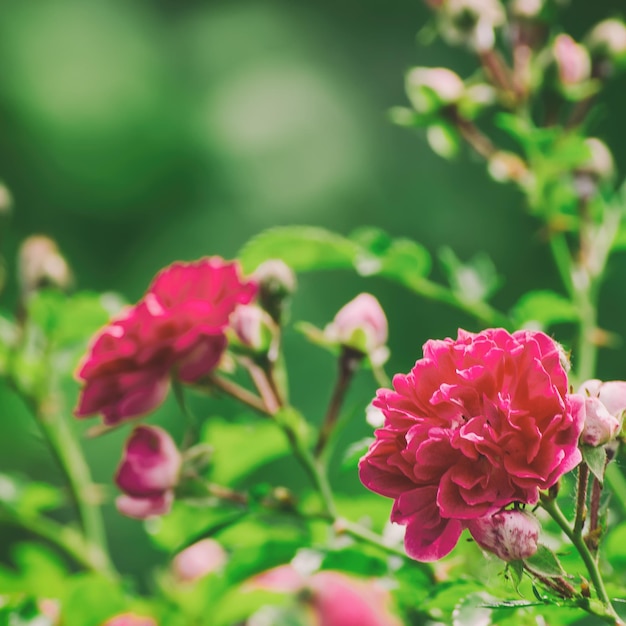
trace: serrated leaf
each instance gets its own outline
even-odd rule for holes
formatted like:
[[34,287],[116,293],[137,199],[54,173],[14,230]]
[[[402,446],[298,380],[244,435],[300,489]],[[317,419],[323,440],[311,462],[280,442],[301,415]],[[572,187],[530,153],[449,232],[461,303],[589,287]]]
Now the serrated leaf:
[[532,556],[526,559],[525,562],[533,571],[547,578],[559,577],[563,576],[565,572],[558,558],[553,551],[543,544],[539,544],[537,552]]
[[275,228],[264,232],[250,240],[240,251],[238,257],[245,272],[250,273],[263,262],[270,259],[281,259],[295,271],[307,271],[329,269],[347,269],[351,268],[359,252],[359,246],[346,238],[321,228],[306,226],[290,226]]
[[491,626],[492,622],[492,611],[484,605],[491,603],[498,602],[498,599],[484,592],[477,592],[469,594],[458,602],[452,614],[453,622],[453,626],[467,626],[471,624],[473,626]]
[[586,445],[582,445],[581,450],[584,462],[588,465],[589,469],[599,482],[603,484],[606,462],[606,449],[602,446],[594,447]]
[[578,310],[570,300],[555,292],[547,290],[530,292],[523,295],[512,309],[512,316],[519,327],[527,326],[531,324],[539,325],[544,328],[556,323],[572,322],[577,320],[579,316]]

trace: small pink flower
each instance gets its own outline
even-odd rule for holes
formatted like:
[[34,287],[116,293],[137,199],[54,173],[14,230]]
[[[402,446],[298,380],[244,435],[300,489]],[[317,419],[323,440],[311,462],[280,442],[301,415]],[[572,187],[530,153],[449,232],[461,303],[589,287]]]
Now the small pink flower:
[[118,486],[125,494],[116,500],[118,510],[125,515],[139,519],[167,513],[171,506],[173,498],[173,489],[177,484],[181,467],[181,455],[170,435],[161,428],[141,425],[135,428],[126,444],[122,461],[117,471],[115,479]]
[[237,264],[214,257],[191,263],[175,263],[158,274],[143,299],[105,327],[95,338],[77,373],[84,385],[75,414],[79,417],[102,413],[105,423],[111,424],[152,411],[164,401],[172,371],[184,382],[194,382],[216,367],[226,347],[225,329],[230,315],[238,304],[248,303],[256,293],[255,283],[241,281]]
[[331,323],[324,329],[324,335],[328,341],[335,342],[362,352],[369,356],[373,363],[379,364],[386,360],[387,354],[386,344],[388,333],[388,326],[385,314],[376,298],[369,293],[362,293],[341,308]]
[[472,520],[468,524],[469,531],[477,543],[485,550],[494,554],[504,561],[511,561],[529,558],[537,552],[540,527],[538,520],[530,513],[522,510],[503,510],[492,515]]
[[621,430],[626,403],[626,381],[613,381],[603,382],[596,379],[585,381],[581,386],[578,393],[584,397],[585,407],[585,418],[584,427],[581,439],[582,443],[595,447],[606,444],[617,436]]
[[253,579],[251,587],[279,592],[297,594],[312,614],[306,624],[312,626],[400,626],[401,622],[391,611],[391,598],[389,592],[372,580],[357,579],[335,571],[321,571],[307,577],[302,575],[292,565],[284,565],[265,572]]
[[177,579],[184,582],[193,582],[200,579],[205,576],[222,568],[226,564],[227,557],[226,553],[222,546],[215,540],[208,538],[199,541],[186,548],[176,555],[172,564],[174,573]]
[[385,425],[376,432],[376,440],[360,463],[360,477],[365,486],[377,493],[395,499],[390,520],[406,526],[405,547],[409,556],[422,561],[435,561],[451,552],[468,521],[491,515],[514,502],[537,503],[540,489],[547,489],[582,460],[577,444],[584,421],[584,400],[579,394],[568,394],[567,374],[561,361],[562,348],[542,332],[521,331],[511,334],[502,329],[489,329],[477,334],[459,330],[457,340],[429,341],[424,345],[424,355],[409,374],[394,376],[394,390],[380,389],[374,403],[386,415]]
[[263,353],[268,351],[272,342],[273,336],[274,323],[269,314],[259,307],[254,305],[239,305],[230,317],[230,325],[235,334],[237,339],[241,345],[254,352]]
[[104,622],[101,626],[158,626],[157,622],[153,619],[149,617],[141,616],[131,613],[125,613],[113,617]]

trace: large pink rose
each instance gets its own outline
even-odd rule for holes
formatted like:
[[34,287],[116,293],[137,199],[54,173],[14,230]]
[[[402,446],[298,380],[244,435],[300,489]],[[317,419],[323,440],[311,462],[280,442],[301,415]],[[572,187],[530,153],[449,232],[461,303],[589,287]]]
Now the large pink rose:
[[240,279],[238,265],[213,257],[193,263],[175,263],[158,274],[143,299],[105,327],[95,338],[87,355],[77,373],[78,378],[85,383],[75,414],[79,417],[102,413],[106,424],[114,424],[124,419],[144,414],[156,408],[165,399],[172,371],[184,382],[194,382],[211,371],[217,364],[226,346],[224,331],[230,315],[238,304],[248,303],[256,294],[256,284]]
[[553,486],[560,476],[574,468],[581,460],[578,442],[584,419],[584,402],[581,396],[568,394],[567,374],[562,363],[563,351],[557,343],[541,332],[521,331],[511,334],[502,329],[490,329],[477,334],[459,330],[458,339],[430,340],[424,345],[424,358],[419,360],[409,374],[394,376],[394,390],[380,389],[373,404],[385,414],[385,425],[376,432],[376,440],[360,463],[360,477],[365,486],[375,492],[395,499],[391,520],[406,526],[405,545],[408,554],[417,560],[428,561],[439,559],[451,551],[468,521],[492,514],[513,502],[537,503],[539,490]]

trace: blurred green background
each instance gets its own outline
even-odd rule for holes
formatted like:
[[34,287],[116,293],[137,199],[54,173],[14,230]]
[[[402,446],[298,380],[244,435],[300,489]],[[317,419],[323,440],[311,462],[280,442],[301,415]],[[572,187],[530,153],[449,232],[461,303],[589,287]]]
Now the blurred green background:
[[[449,49],[439,42],[427,47],[417,46],[416,33],[428,20],[428,12],[417,0],[334,0],[269,2],[177,0],[21,0],[0,2],[0,175],[15,196],[15,212],[2,240],[10,274],[3,307],[15,308],[15,254],[21,239],[40,232],[55,238],[74,269],[78,288],[120,292],[131,302],[139,297],[156,271],[174,260],[218,254],[231,259],[249,238],[269,226],[312,223],[345,233],[366,224],[417,240],[433,252],[447,244],[464,260],[481,250],[490,255],[506,282],[494,301],[506,310],[529,288],[560,288],[537,223],[525,214],[520,195],[511,187],[496,185],[468,150],[452,164],[435,157],[419,135],[392,126],[385,117],[389,107],[404,103],[403,72],[413,65],[450,66],[464,76],[474,70],[474,60],[460,49]],[[323,326],[345,302],[364,289],[376,293],[389,315],[392,356],[388,371],[407,371],[419,355],[425,339],[453,335],[459,325],[478,331],[473,321],[440,305],[424,302],[391,284],[346,274],[302,276],[292,315]],[[19,470],[37,478],[57,479],[58,471],[19,401],[4,389],[0,395],[0,471]],[[333,360],[291,332],[287,339],[295,403],[313,419],[320,419],[319,398],[329,395],[333,377]],[[125,571],[142,571],[155,559],[138,523],[124,519],[107,506],[107,522],[117,562]],[[618,80],[610,86],[593,132],[608,142],[619,165],[626,162],[625,82]],[[600,321],[604,327],[626,335],[626,263],[618,257],[611,264]],[[574,2],[565,19],[570,34],[580,39],[592,23],[623,9],[623,0],[605,0],[595,3]],[[108,483],[119,458],[123,433],[85,443],[97,480]],[[348,403],[355,410],[353,439],[367,432],[359,409],[374,393],[374,384],[365,372],[359,378]],[[599,374],[608,378],[626,378],[623,348],[602,354]],[[176,407],[168,402],[158,418],[176,428]],[[345,489],[360,490],[355,476],[337,478]],[[1,555],[18,535],[2,530]]]

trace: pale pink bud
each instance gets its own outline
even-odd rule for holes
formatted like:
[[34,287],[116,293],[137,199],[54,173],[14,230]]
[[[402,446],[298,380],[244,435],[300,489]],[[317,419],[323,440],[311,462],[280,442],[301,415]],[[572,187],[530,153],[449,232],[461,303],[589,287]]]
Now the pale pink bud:
[[613,175],[615,171],[613,156],[607,145],[602,141],[594,137],[588,137],[584,142],[590,152],[590,158],[581,166],[580,170],[588,173],[599,179],[603,180],[610,179]]
[[538,521],[530,512],[515,509],[501,511],[491,516],[469,520],[468,527],[473,538],[483,549],[494,554],[506,562],[528,558],[537,552],[540,526]]
[[583,383],[578,392],[585,397],[585,418],[584,427],[581,437],[582,443],[592,446],[599,446],[609,442],[617,436],[621,429],[624,412],[626,408],[626,381],[615,381],[603,382],[597,379],[592,379]]
[[514,153],[505,151],[497,151],[489,158],[488,165],[488,171],[492,178],[498,182],[503,182],[514,181],[522,184],[528,181],[530,176],[528,168],[524,160]]
[[370,359],[379,364],[385,361],[387,351],[385,346],[388,334],[388,326],[385,314],[376,298],[369,293],[362,293],[344,306],[337,314],[332,323],[326,326],[324,333],[326,339],[369,355]]
[[570,86],[577,85],[586,80],[589,79],[591,71],[591,63],[589,55],[585,47],[577,43],[569,35],[563,34],[559,34],[555,39],[553,46],[553,54],[556,62],[561,83],[565,86]]
[[131,613],[125,613],[113,617],[104,622],[101,626],[158,626],[156,621],[149,617],[141,616]]
[[509,9],[512,15],[517,18],[528,19],[534,19],[538,17],[543,7],[543,0],[513,0],[509,5]]
[[415,110],[424,114],[433,112],[444,106],[457,102],[464,93],[464,84],[461,78],[455,73],[447,68],[439,67],[434,68],[418,67],[409,71],[405,80],[407,94]]
[[296,276],[292,269],[280,259],[270,259],[257,267],[252,276],[254,280],[258,283],[261,290],[267,290],[274,294],[279,293],[290,294],[294,292],[296,288]]
[[440,17],[439,22],[442,36],[449,44],[464,44],[476,51],[483,51],[491,49],[495,42],[495,29],[503,24],[506,16],[500,0],[447,0],[439,13]]
[[174,498],[173,491],[170,490],[154,496],[137,498],[127,495],[121,495],[116,500],[116,507],[121,514],[134,519],[143,520],[152,517],[161,516],[167,514],[171,509]]
[[598,23],[591,31],[586,38],[586,42],[592,53],[613,59],[626,56],[626,26],[622,20],[616,19],[607,19]]
[[193,582],[200,579],[205,576],[222,568],[226,564],[227,557],[226,553],[222,546],[215,540],[208,538],[199,541],[195,543],[183,550],[174,557],[172,565],[174,573],[177,579],[184,582]]
[[268,313],[259,307],[252,305],[239,305],[230,318],[230,326],[234,332],[239,343],[250,350],[259,353],[263,353],[268,351],[272,343],[275,325],[272,319]]
[[136,498],[142,498],[158,496],[176,486],[181,466],[181,455],[172,438],[165,430],[157,427],[141,425],[134,429],[126,444],[122,460],[116,474],[115,480],[119,488],[126,493]]
[[41,235],[33,235],[24,240],[19,251],[19,281],[23,293],[28,294],[42,287],[51,285],[66,290],[72,283],[72,274],[70,268],[55,242],[51,238]]

